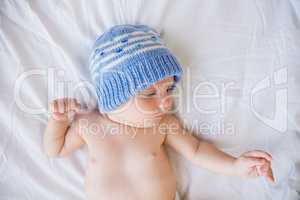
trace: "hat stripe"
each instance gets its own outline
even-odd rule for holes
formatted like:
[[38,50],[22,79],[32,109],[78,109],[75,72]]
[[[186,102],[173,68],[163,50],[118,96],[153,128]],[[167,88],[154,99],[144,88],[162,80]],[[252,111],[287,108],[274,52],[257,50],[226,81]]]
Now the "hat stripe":
[[[117,57],[125,51],[131,49],[129,48],[135,49],[132,47],[137,47],[136,44],[137,44],[141,47],[145,45],[152,44],[150,43],[157,44],[161,44],[162,46],[162,43],[158,41],[153,41],[151,37],[149,38],[145,38],[140,40],[136,40],[122,46],[113,47],[115,48],[113,49],[104,51],[105,53],[106,54],[102,56],[98,54],[96,58],[91,62],[92,65],[100,60],[101,60],[101,64],[107,62],[107,60],[114,58],[112,57]],[[121,53],[117,53],[115,50],[119,48],[123,50],[122,51]]]
[[[152,33],[146,33],[148,34],[143,33],[145,34],[139,33],[141,34],[129,34],[125,37],[118,40],[103,47],[99,47],[99,46],[94,47],[94,49],[98,49],[100,51],[107,50],[105,51],[109,50],[115,46],[121,44],[127,43],[132,40],[137,40],[142,38],[146,38],[152,36],[156,36]],[[102,44],[101,46],[103,46]]]
[[168,49],[168,48],[160,44],[149,44],[144,46],[140,48],[133,48],[123,53],[122,55],[118,56],[115,57],[108,61],[104,63],[97,63],[97,65],[91,67],[92,73],[96,72],[100,66],[101,67],[104,69],[108,69],[113,67],[128,59],[130,59],[130,57],[134,56],[140,53],[141,53],[155,49]]
[[117,59],[115,59],[111,62],[107,63],[105,63],[105,67],[106,69],[111,68],[128,59],[133,56],[140,54],[138,53],[143,53],[151,50],[158,49],[169,49],[164,46],[160,44],[148,44],[150,45],[146,45],[142,48],[131,51],[126,52],[127,55],[123,55],[123,56]]
[[[140,47],[146,46],[151,44],[155,45],[154,44],[162,45],[162,43],[158,42],[152,42],[154,41],[147,39],[143,39],[145,40],[136,41],[128,46],[124,46],[121,53],[117,53],[117,55],[115,51],[117,48],[108,53],[109,54],[105,57],[99,58],[100,56],[97,58],[96,58],[94,62],[96,62],[101,59],[100,64],[105,63],[114,58],[117,58],[121,56],[119,55],[123,52],[127,51],[131,49],[138,49],[138,47],[142,48]],[[136,44],[139,44],[139,46],[134,45]]]
[[[89,60],[95,59],[93,58],[99,53],[96,53],[96,50],[101,51],[102,51],[106,48],[108,48],[115,45],[123,40],[128,38],[132,38],[142,36],[146,35],[145,34],[143,31],[139,31],[137,32],[129,33],[125,33],[119,36],[114,38],[115,42],[108,39],[109,40],[104,43],[97,44],[101,41],[99,40],[103,37],[101,35],[96,41],[92,49],[93,49],[93,52],[89,58]],[[146,33],[149,34],[151,33]]]
[[142,36],[149,35],[158,34],[153,31],[150,31],[146,33],[143,31],[134,31],[136,32],[129,33],[125,33],[113,38],[113,41],[109,40],[104,43],[100,45],[98,45],[98,40],[102,39],[101,38],[101,36],[97,39],[95,45],[94,44],[94,49],[96,48],[100,49],[104,49],[122,41],[124,39],[129,38],[127,39]]
[[[156,46],[155,48],[165,48],[167,47],[163,45],[160,43],[146,42],[142,44],[144,45],[136,45],[131,48],[127,50],[127,49],[117,54],[113,57],[112,55],[109,60],[107,59],[104,60],[106,61],[103,61],[99,58],[97,59],[93,62],[91,62],[90,69],[92,73],[96,72],[100,68],[109,68],[113,66],[113,63],[118,63],[116,62],[120,59],[122,59],[120,62],[129,58],[130,58],[130,55],[134,55],[138,53],[148,49],[148,47],[155,46]],[[153,49],[153,48],[150,48],[150,50]]]
[[129,40],[125,42],[127,43],[121,42],[114,44],[116,45],[111,45],[111,47],[103,49],[101,49],[99,50],[105,53],[104,56],[101,56],[102,59],[105,59],[105,56],[112,55],[110,54],[115,53],[115,50],[119,48],[122,48],[124,51],[124,48],[128,48],[137,43],[141,43],[142,44],[143,42],[150,41],[154,42],[152,38],[155,35],[149,35],[145,36],[146,35],[137,38],[134,38],[134,40]]
[[[111,45],[113,41],[109,39],[105,42],[103,42],[103,43],[99,45],[98,42],[102,39],[102,35],[99,37],[98,38],[95,43],[94,48],[104,48],[109,45]],[[125,38],[129,36],[130,35],[135,35],[142,34],[145,32],[141,31],[137,31],[132,33],[127,33],[121,34],[113,39],[113,40],[117,41],[115,40],[120,40]]]

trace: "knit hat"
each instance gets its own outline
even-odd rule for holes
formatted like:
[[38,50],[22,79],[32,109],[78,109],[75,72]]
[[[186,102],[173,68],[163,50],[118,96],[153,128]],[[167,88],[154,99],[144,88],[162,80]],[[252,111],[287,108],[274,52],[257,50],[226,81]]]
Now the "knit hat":
[[90,59],[89,67],[93,81],[95,85],[98,101],[99,111],[104,113],[112,111],[128,101],[130,97],[147,88],[159,81],[173,76],[176,83],[180,80],[182,73],[181,66],[175,57],[166,46],[162,42],[159,34],[153,29],[144,25],[119,25],[113,27],[99,37],[95,42]]

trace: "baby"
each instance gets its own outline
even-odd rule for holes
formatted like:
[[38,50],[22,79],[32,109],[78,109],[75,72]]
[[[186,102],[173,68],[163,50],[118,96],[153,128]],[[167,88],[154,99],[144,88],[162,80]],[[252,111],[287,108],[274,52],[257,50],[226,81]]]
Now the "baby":
[[203,140],[199,140],[186,130],[175,115],[171,114],[173,106],[172,94],[182,74],[182,68],[172,53],[164,46],[158,33],[147,26],[141,25],[121,25],[112,28],[101,36],[96,42],[90,58],[90,69],[97,93],[98,107],[97,111],[82,113],[81,106],[75,99],[67,98],[54,100],[50,106],[52,113],[47,126],[44,137],[44,146],[48,156],[66,156],[84,144],[88,145],[89,158],[85,181],[87,199],[92,200],[170,200],[179,199],[176,189],[176,179],[165,151],[165,146],[169,146],[197,166],[222,174],[249,178],[263,176],[273,182],[271,163],[272,157],[268,153],[257,150],[247,152],[236,158],[219,150],[213,145]]

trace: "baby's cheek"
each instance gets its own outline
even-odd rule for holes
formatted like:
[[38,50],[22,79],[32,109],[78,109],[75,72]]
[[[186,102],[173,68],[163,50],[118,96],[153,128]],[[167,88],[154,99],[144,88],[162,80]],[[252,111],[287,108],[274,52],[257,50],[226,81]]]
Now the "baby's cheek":
[[148,115],[157,114],[157,113],[159,110],[159,108],[155,100],[151,99],[141,99],[135,103],[137,104],[135,105],[138,111],[142,114]]

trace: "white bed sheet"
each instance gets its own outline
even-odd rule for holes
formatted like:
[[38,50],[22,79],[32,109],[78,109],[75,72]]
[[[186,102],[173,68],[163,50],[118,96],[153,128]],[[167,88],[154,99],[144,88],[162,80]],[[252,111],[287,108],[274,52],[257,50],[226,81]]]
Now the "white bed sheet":
[[[194,130],[197,135],[213,142],[226,152],[236,155],[251,149],[264,149],[273,155],[273,167],[276,183],[271,185],[263,178],[244,180],[234,177],[226,177],[195,167],[174,152],[170,153],[178,179],[179,190],[184,199],[195,200],[215,200],[219,199],[244,200],[293,200],[300,199],[300,69],[300,0],[294,0],[229,0],[223,1],[211,0],[207,1],[190,0],[186,1],[172,0],[139,1],[135,0],[104,1],[92,0],[51,0],[46,1],[30,0],[25,1],[11,0],[1,0],[0,5],[0,77],[0,196],[0,200],[64,199],[84,199],[84,173],[86,158],[86,148],[79,150],[71,157],[64,159],[48,159],[42,150],[42,138],[47,118],[47,106],[49,101],[60,96],[79,96],[83,102],[87,100],[90,93],[79,94],[78,89],[67,94],[60,89],[59,83],[67,80],[71,88],[78,87],[82,84],[90,82],[87,63],[90,48],[97,35],[115,24],[134,23],[148,24],[161,31],[166,42],[178,57],[185,69],[185,77],[182,82],[184,95],[179,104],[179,113],[190,129]],[[92,97],[87,106],[94,107],[96,103]],[[204,93],[212,96],[211,92],[220,94],[213,97],[203,97]],[[54,84],[59,92],[54,93],[50,91]],[[51,73],[55,73],[55,81],[51,79]],[[271,119],[279,113],[277,121]],[[216,111],[204,114],[204,110]],[[194,99],[195,94],[201,96]]]

